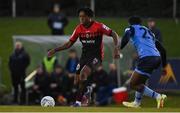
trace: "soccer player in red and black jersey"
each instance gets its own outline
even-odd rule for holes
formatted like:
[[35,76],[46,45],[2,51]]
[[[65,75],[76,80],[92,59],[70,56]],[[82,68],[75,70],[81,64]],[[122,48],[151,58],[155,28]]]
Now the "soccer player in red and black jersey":
[[[103,41],[103,35],[111,36],[113,38],[114,44],[114,58],[119,58],[118,39],[119,37],[117,33],[102,23],[96,21],[92,19],[94,15],[94,12],[89,8],[82,8],[78,10],[78,12],[80,23],[75,29],[71,37],[70,36],[70,40],[61,46],[51,50],[48,52],[48,56],[51,56],[57,52],[60,51],[70,48],[76,41],[78,39],[78,37],[82,44],[82,54],[81,56],[79,65],[77,66],[77,70],[75,80],[75,84],[80,84],[80,92],[76,102],[77,106],[81,106],[81,101],[83,97],[84,88],[82,88],[83,84],[87,77],[87,76],[91,74],[101,63],[103,59],[104,54],[103,51],[103,44],[102,39]],[[85,77],[82,77],[82,73]]]

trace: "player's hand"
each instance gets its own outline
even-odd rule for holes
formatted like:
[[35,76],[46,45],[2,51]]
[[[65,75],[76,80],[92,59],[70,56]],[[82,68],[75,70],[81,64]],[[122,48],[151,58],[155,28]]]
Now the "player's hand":
[[54,51],[56,50],[52,49],[50,50],[49,50],[47,54],[49,58],[50,57],[53,56],[56,52]]
[[120,57],[120,52],[117,46],[116,48],[115,46],[114,51],[114,57],[115,59],[119,59]]
[[162,69],[161,73],[162,71],[162,75],[166,75],[167,73],[167,65],[163,68]]

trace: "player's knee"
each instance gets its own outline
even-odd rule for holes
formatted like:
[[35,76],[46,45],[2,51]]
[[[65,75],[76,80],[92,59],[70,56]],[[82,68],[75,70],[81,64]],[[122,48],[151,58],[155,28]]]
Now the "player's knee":
[[90,75],[91,73],[91,68],[87,66],[84,66],[81,71],[81,75],[84,75],[86,77]]

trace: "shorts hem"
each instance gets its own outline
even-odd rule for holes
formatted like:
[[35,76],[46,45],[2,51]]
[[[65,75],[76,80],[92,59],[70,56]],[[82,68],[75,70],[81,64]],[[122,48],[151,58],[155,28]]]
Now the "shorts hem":
[[144,75],[148,77],[148,79],[151,75],[151,74],[144,72],[141,71],[136,68],[134,71],[142,75]]

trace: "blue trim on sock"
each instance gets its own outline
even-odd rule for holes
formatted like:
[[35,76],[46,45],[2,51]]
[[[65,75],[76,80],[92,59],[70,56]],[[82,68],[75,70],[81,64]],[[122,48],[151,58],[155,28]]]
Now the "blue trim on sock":
[[140,98],[136,97],[137,100],[141,100],[143,98]]
[[140,105],[141,104],[142,96],[143,96],[142,93],[141,93],[137,91],[135,93],[135,98],[134,102],[138,103]]
[[156,99],[159,94],[159,93],[156,92],[149,88],[150,87],[144,86],[144,89],[143,94],[152,98],[155,98]]

